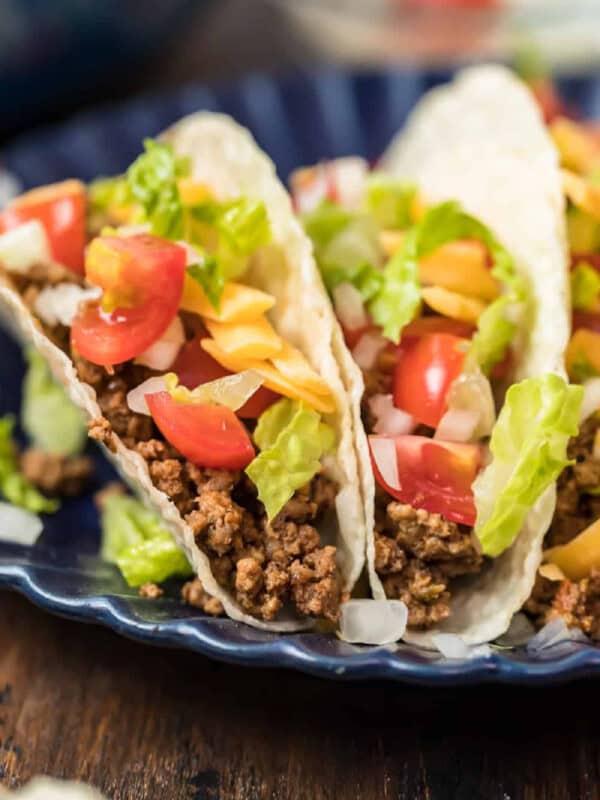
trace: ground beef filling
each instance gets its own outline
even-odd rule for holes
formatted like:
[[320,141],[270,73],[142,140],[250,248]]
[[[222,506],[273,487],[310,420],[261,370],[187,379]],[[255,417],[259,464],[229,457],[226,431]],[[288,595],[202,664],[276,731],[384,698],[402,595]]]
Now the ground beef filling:
[[[334,621],[338,618],[342,592],[335,547],[321,545],[318,526],[334,505],[336,489],[333,483],[322,475],[317,475],[309,484],[298,491],[274,520],[268,521],[252,484],[243,473],[201,468],[188,461],[166,442],[148,416],[135,414],[127,407],[127,392],[153,374],[149,369],[128,363],[116,366],[113,375],[74,354],[74,362],[80,378],[94,388],[105,419],[96,420],[90,427],[90,435],[111,447],[113,434],[117,434],[127,447],[135,450],[147,461],[150,476],[155,486],[171,498],[193,531],[197,544],[209,557],[216,580],[231,592],[246,612],[270,621],[290,602],[298,613]],[[184,598],[213,614],[217,607],[214,603],[208,605],[201,583],[190,582],[184,590]]]
[[86,456],[74,456],[70,457],[48,452],[37,448],[28,448],[21,454],[20,461],[21,470],[27,479],[47,495],[56,496],[75,497],[80,495],[90,480],[93,470],[93,464],[92,459]]
[[[547,548],[567,543],[600,517],[600,496],[589,494],[590,490],[597,490],[600,485],[600,461],[593,457],[594,441],[600,427],[600,420],[594,415],[582,423],[578,436],[571,438],[568,449],[568,456],[576,462],[565,469],[559,478],[557,486],[557,504],[554,519],[544,544]],[[532,594],[524,608],[538,627],[560,616],[571,627],[576,627],[595,638],[600,638],[600,571],[593,569],[590,576],[578,581],[562,580],[551,580],[538,574]]]
[[[480,571],[483,560],[471,528],[443,519],[441,515],[414,508],[391,499],[383,489],[376,487],[375,568],[381,580],[387,597],[402,600],[409,609],[408,626],[414,629],[428,629],[446,618],[450,615],[451,578]],[[363,371],[365,386],[362,407],[363,421],[367,431],[372,430],[375,421],[368,403],[374,395],[391,393],[395,360],[385,349],[379,355],[372,369]],[[414,432],[420,435],[432,435],[432,430],[422,426]]]
[[382,582],[387,597],[401,600],[406,603],[409,612],[408,625],[415,629],[427,629],[448,617],[450,612],[450,580],[456,576],[479,572],[483,561],[471,528],[443,519],[440,515],[393,501],[381,491],[376,496],[375,567]]

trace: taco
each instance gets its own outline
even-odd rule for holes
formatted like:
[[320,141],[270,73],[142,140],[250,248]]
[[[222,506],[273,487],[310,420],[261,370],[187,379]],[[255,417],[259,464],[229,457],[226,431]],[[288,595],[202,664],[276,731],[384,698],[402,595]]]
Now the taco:
[[372,175],[365,161],[352,158],[301,170],[292,176],[292,191],[349,348],[335,348],[352,405],[367,522],[367,561],[373,597],[402,600],[408,608],[406,639],[429,644],[440,631],[461,635],[467,644],[489,641],[502,633],[531,590],[540,560],[543,536],[551,520],[555,502],[555,480],[567,462],[565,445],[576,428],[581,391],[565,382],[562,358],[567,339],[564,227],[557,214],[562,202],[556,155],[548,141],[539,112],[526,88],[501,66],[467,69],[451,84],[432,91],[421,102]]
[[578,628],[596,639],[600,638],[600,191],[597,186],[600,164],[600,140],[595,123],[577,122],[564,116],[553,115],[548,129],[559,154],[565,207],[557,210],[560,217],[558,224],[566,224],[569,251],[568,270],[570,297],[567,305],[571,328],[565,356],[565,365],[570,381],[583,386],[584,393],[577,434],[570,439],[568,447],[569,464],[558,478],[556,510],[544,543],[543,563],[538,570],[535,587],[524,608],[539,627],[559,617],[571,628]]
[[[211,611],[219,600],[230,617],[270,630],[295,630],[319,620],[334,622],[363,565],[365,528],[352,435],[351,415],[333,350],[337,326],[313,263],[310,244],[292,213],[289,197],[249,133],[225,116],[201,113],[181,120],[157,141],[147,140],[144,152],[121,177],[99,180],[87,188],[77,180],[33,190],[11,202],[0,217],[0,304],[4,320],[47,359],[53,374],[88,417],[90,436],[102,443],[126,481],[170,530],[192,566],[198,581],[188,586],[185,595]],[[167,547],[157,571],[166,574],[173,549]],[[143,545],[135,557],[151,558]]]

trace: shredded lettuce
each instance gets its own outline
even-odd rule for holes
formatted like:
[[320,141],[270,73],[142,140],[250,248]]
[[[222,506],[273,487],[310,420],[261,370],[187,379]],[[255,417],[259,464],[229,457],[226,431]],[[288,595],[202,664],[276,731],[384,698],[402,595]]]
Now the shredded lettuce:
[[211,255],[205,254],[198,262],[187,267],[187,272],[196,282],[200,284],[212,306],[218,311],[220,310],[220,301],[225,283],[225,277],[219,263],[217,258]]
[[367,180],[366,199],[366,206],[368,211],[375,219],[381,228],[396,229],[403,230],[412,224],[411,212],[412,203],[416,195],[416,186],[400,182],[381,173],[372,173]]
[[505,402],[491,436],[490,447],[493,458],[492,463],[480,474],[473,486],[476,500],[477,516],[475,530],[484,554],[494,557],[498,556],[512,544],[521,529],[527,513],[543,493],[558,477],[564,467],[571,463],[567,457],[567,446],[569,438],[578,432],[579,410],[583,395],[583,387],[568,384],[554,373],[527,379],[511,386],[506,395]]
[[579,262],[571,274],[571,286],[572,304],[573,308],[588,310],[592,309],[598,300],[600,293],[600,275],[597,270],[587,263],[583,261]]
[[101,518],[102,532],[102,541],[101,554],[105,560],[116,563],[128,585],[136,588],[146,583],[160,583],[171,577],[187,577],[193,573],[186,556],[157,516],[132,497],[116,494],[106,499]]
[[266,508],[269,519],[274,518],[296,491],[310,481],[319,470],[321,457],[334,449],[335,434],[332,428],[322,421],[319,414],[299,401],[288,399],[282,399],[266,410],[260,417],[254,433],[254,440],[261,451],[245,470],[258,489],[258,497]]
[[96,179],[88,186],[88,198],[91,209],[96,212],[104,212],[113,207],[127,206],[135,201],[130,191],[129,185],[125,176],[116,176]]
[[0,417],[0,492],[8,502],[26,509],[35,513],[53,513],[58,509],[60,504],[57,500],[48,498],[41,494],[25,477],[20,471],[18,462],[17,453],[12,436],[14,425],[14,420],[11,416]]
[[484,224],[467,213],[455,201],[448,201],[431,208],[417,225],[409,230],[399,251],[390,260],[384,269],[384,283],[377,297],[372,300],[369,309],[375,323],[382,327],[384,335],[393,341],[398,342],[404,326],[414,318],[420,304],[420,293],[418,261],[448,242],[466,238],[479,240],[487,249],[491,256],[493,264],[491,274],[505,286],[505,293],[488,306],[479,319],[478,328],[471,345],[471,357],[486,374],[503,356],[515,332],[515,324],[506,312],[509,307],[525,304],[527,297],[525,282],[517,273],[512,257]]
[[305,216],[303,222],[306,230],[313,243],[316,259],[327,290],[331,293],[340,283],[351,283],[360,293],[364,301],[368,301],[378,293],[383,283],[383,274],[379,268],[380,254],[378,242],[378,229],[374,219],[364,214],[352,213],[325,200],[317,209]]
[[569,365],[568,371],[571,378],[578,383],[582,383],[591,378],[598,377],[600,373],[598,371],[589,361],[584,352],[579,351]]
[[63,388],[54,380],[44,359],[35,349],[29,348],[26,352],[28,367],[23,386],[23,398],[21,414],[22,425],[25,432],[34,445],[46,451],[66,456],[72,456],[81,453],[87,441],[87,430],[83,413],[72,404]]
[[171,146],[151,139],[145,139],[144,144],[145,152],[136,159],[127,171],[127,181],[130,193],[143,210],[145,220],[150,222],[152,232],[156,235],[175,240],[183,238],[184,232],[184,221],[183,206],[177,185],[177,178],[182,176],[189,167],[188,162],[177,159]]

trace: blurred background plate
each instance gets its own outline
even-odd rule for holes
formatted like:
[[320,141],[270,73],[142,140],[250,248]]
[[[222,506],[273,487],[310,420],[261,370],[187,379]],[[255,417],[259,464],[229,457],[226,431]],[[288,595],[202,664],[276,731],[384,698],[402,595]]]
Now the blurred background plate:
[[[59,513],[48,520],[42,538],[33,549],[0,543],[0,585],[18,590],[49,611],[102,624],[147,643],[188,648],[219,659],[249,665],[285,666],[332,678],[384,678],[436,684],[496,681],[539,684],[600,672],[600,650],[579,642],[564,642],[535,656],[523,651],[492,650],[492,654],[455,662],[402,645],[397,650],[350,646],[330,636],[305,634],[283,637],[267,634],[228,620],[205,618],[178,603],[175,592],[157,601],[143,600],[126,587],[115,568],[96,559],[99,531],[91,495],[66,503]],[[227,112],[251,129],[261,146],[272,156],[283,180],[298,165],[347,154],[361,154],[374,161],[425,89],[451,77],[444,71],[389,70],[353,73],[333,69],[311,74],[304,73],[278,80],[256,73],[234,84],[213,88],[192,84],[164,95],[148,95],[120,105],[82,114],[68,122],[21,137],[2,152],[0,161],[27,187],[75,176],[87,180],[99,174],[112,174],[125,168],[137,154],[143,137],[153,135],[183,115],[200,109]],[[0,413],[18,412],[22,363],[17,346],[0,333]],[[566,98],[588,116],[600,117],[600,80],[580,74],[558,82]],[[109,467],[98,457],[98,485],[112,476]]]

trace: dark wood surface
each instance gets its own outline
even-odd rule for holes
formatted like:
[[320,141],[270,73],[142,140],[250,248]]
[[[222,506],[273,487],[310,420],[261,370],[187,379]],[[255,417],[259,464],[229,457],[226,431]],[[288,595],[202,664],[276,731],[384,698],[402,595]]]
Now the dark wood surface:
[[600,797],[600,751],[598,739],[598,684],[590,681],[540,690],[494,686],[439,690],[389,684],[331,683],[290,672],[244,669],[216,663],[190,653],[149,648],[121,638],[106,630],[48,616],[17,596],[0,591],[0,786],[13,787],[40,773],[89,781],[115,800],[346,800],[415,800],[477,800],[555,800]]

